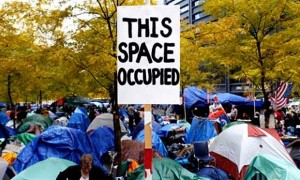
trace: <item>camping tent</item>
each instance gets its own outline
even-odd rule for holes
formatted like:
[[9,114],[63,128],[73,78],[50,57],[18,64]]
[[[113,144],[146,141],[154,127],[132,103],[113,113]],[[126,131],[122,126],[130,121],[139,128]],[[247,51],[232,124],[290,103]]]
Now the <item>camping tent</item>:
[[300,167],[300,139],[296,139],[298,140],[295,140],[291,143],[286,146],[287,149],[290,155],[296,164],[299,169]]
[[71,128],[58,126],[51,126],[45,131],[30,142],[21,152],[17,157],[13,165],[14,169],[18,173],[22,171],[32,165],[38,162],[46,159],[50,157],[54,157],[66,159],[74,162],[79,164],[82,155],[88,153],[92,154],[94,158],[94,164],[100,167],[103,167],[99,159],[100,158],[95,150],[86,132],[79,130]]
[[89,135],[88,135],[91,141],[91,142],[95,149],[98,153],[100,157],[105,153],[109,151],[113,151],[114,149],[114,133],[112,129],[108,127],[104,126],[103,127],[99,127],[89,133]]
[[[152,147],[155,149],[165,157],[168,157],[168,153],[166,148],[164,144],[158,135],[153,131],[152,132]],[[145,138],[145,131],[143,130],[139,132],[135,140],[137,141],[144,142]]]
[[68,167],[74,165],[76,165],[77,164],[73,162],[65,159],[62,159],[53,157],[49,157],[49,158],[42,161],[38,162],[35,164],[34,164],[15,176],[13,179],[14,180],[22,180],[26,179],[35,180],[51,180],[56,179],[56,178],[59,173],[60,172],[64,170]]
[[85,132],[90,124],[90,122],[87,114],[87,110],[85,108],[81,107],[77,107],[74,112],[71,116],[70,118],[67,126],[72,128],[81,130]]
[[21,133],[26,132],[26,131],[30,126],[35,124],[36,125],[40,125],[43,129],[47,129],[51,124],[52,126],[52,120],[50,118],[40,114],[34,114],[31,116],[27,117],[21,121],[21,122],[18,127],[18,131]]
[[[110,127],[113,131],[114,130],[113,119],[113,114],[109,113],[103,113],[105,114],[101,114],[97,116],[96,117],[92,122],[91,122],[86,131],[88,132],[99,127],[104,126]],[[122,121],[120,120],[119,119],[121,131],[124,134],[128,133],[127,132],[127,130],[124,125]]]
[[[152,179],[159,180],[159,179],[164,180],[186,180],[184,179],[197,180],[206,179],[208,178],[204,178],[197,176],[198,175],[192,173],[184,168],[174,160],[167,158],[156,158],[154,159],[153,160],[153,166],[152,164],[153,170]],[[145,174],[144,165],[140,165],[137,169],[128,174],[128,178],[126,179],[131,180],[144,179]]]
[[241,179],[245,172],[247,167],[255,157],[260,154],[269,154],[279,158],[290,162],[296,167],[292,159],[281,142],[276,139],[271,135],[262,129],[252,125],[246,124],[238,124],[228,128],[220,133],[212,142],[210,146],[210,154],[216,158],[217,163],[217,167],[223,170],[227,173],[235,177],[235,179]]
[[259,177],[264,177],[268,180],[273,180],[277,179],[284,180],[294,180],[299,179],[300,174],[300,170],[298,169],[292,164],[288,161],[283,160],[272,155],[264,154],[260,154],[262,155],[257,155],[252,161],[248,168],[244,177],[245,180],[259,179]]

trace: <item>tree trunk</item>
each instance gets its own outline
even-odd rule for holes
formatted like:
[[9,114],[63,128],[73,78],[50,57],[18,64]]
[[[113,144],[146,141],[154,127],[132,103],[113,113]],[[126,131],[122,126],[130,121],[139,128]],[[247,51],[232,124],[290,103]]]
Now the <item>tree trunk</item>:
[[11,91],[11,82],[12,84],[11,80],[11,76],[9,73],[7,81],[7,92],[9,99],[10,105],[10,109],[13,109],[14,105],[12,100]]

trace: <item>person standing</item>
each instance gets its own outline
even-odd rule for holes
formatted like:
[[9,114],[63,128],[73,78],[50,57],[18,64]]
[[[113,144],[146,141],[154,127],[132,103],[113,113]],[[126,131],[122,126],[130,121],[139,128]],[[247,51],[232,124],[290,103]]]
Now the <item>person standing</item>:
[[232,105],[231,112],[230,113],[230,117],[231,121],[236,121],[238,116],[238,110],[235,105]]

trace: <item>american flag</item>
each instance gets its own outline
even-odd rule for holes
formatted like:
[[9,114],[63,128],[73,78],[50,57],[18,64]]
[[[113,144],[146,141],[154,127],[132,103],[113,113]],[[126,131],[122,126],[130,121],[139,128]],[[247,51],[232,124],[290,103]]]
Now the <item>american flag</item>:
[[274,102],[276,109],[279,109],[285,106],[288,102],[289,98],[293,85],[294,84],[288,83],[284,83],[281,81],[275,93],[275,97],[272,97],[270,98],[272,102]]

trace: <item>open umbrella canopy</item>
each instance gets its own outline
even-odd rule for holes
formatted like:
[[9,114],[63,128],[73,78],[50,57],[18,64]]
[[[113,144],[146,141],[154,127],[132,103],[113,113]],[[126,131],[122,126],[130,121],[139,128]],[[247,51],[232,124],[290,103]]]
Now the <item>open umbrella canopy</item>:
[[64,170],[68,167],[73,165],[77,165],[74,162],[64,159],[52,157],[51,157],[47,159],[36,163],[26,169],[18,174],[12,179],[15,180],[22,180],[26,179],[35,180],[42,180],[40,179],[47,180],[51,180],[56,179],[56,178],[59,173],[60,172]]

